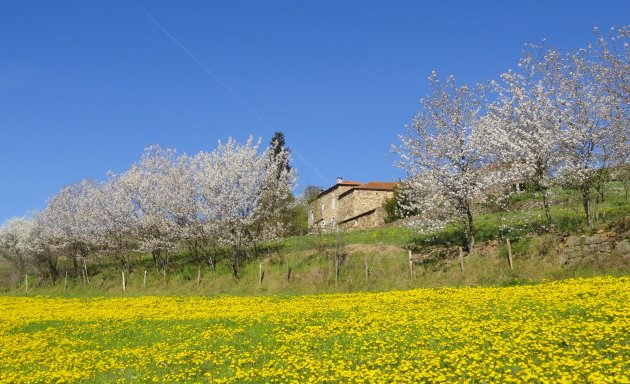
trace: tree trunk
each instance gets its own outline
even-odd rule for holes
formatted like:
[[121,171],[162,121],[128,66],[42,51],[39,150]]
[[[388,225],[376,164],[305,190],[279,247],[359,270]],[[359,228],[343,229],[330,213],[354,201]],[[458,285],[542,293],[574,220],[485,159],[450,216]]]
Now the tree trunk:
[[213,271],[216,271],[216,252],[213,246],[213,249],[212,249],[208,259],[207,260],[208,263],[211,267]]
[[586,222],[590,229],[591,226],[592,228],[592,220],[590,208],[590,189],[588,185],[584,185],[586,186],[583,186],[582,191],[583,207],[585,212],[586,218]]
[[87,260],[84,256],[83,259],[83,270],[85,282],[89,285],[90,283],[90,281],[87,266]]
[[472,212],[469,205],[467,205],[466,208],[467,223],[466,228],[466,236],[467,246],[469,254],[472,254],[474,250],[475,240],[475,231]]
[[508,252],[508,261],[510,269],[513,270],[513,266],[512,251],[510,239],[506,239],[506,243]]
[[216,271],[217,265],[219,258],[217,254],[217,250],[216,245],[213,245],[211,255],[212,268],[215,273]]
[[153,249],[151,252],[154,263],[157,269],[159,270],[161,266],[160,250],[158,249]]
[[547,225],[547,231],[552,231],[553,227],[552,220],[550,212],[550,206],[548,196],[548,189],[544,188],[542,192],[543,207],[544,207]]
[[49,257],[47,261],[48,261],[48,267],[52,282],[53,286],[56,282],[59,274],[57,267],[56,261]]
[[199,245],[197,241],[198,240],[187,240],[188,246],[188,248],[193,259],[193,262],[198,265],[201,263],[201,253],[199,249]]
[[232,269],[232,276],[234,280],[238,279],[238,265],[236,261],[234,260],[233,260],[231,265]]
[[121,270],[124,271],[130,272],[130,267],[129,262],[124,255],[125,254],[118,253],[118,258],[121,264]]
[[606,182],[605,166],[605,162],[604,165],[598,172],[598,176],[596,180],[595,187],[597,193],[596,198],[596,203],[600,203],[604,202],[604,198]]
[[238,273],[239,273],[238,269],[240,257],[240,251],[239,247],[236,247],[232,255],[231,261],[232,272],[232,276],[235,280],[239,277]]
[[10,262],[12,264],[15,275],[13,276],[16,287],[20,286],[21,277],[26,273],[26,265],[18,258],[14,258],[16,259],[11,259]]
[[77,257],[76,253],[74,253],[72,257],[73,265],[73,269],[75,276],[78,275],[78,271],[79,269]]

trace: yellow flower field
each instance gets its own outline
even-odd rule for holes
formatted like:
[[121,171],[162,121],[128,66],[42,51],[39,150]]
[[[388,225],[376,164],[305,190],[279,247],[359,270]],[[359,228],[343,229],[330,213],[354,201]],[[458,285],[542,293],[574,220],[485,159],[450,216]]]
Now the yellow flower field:
[[282,382],[375,382],[390,383],[413,382],[613,382],[630,383],[630,278],[592,278],[501,288],[425,289],[395,292],[283,297],[166,297],[92,298],[0,297],[0,381],[9,383],[28,382]]

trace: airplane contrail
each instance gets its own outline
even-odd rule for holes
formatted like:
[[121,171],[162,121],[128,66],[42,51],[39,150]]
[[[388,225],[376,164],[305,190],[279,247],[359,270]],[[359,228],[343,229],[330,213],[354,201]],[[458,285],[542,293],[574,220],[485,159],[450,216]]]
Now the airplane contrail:
[[[272,126],[243,98],[228,84],[215,74],[214,71],[198,58],[188,49],[153,16],[143,7],[136,3],[134,3],[137,8],[172,42],[193,61],[202,68],[202,70],[220,85],[240,102],[244,106],[264,125],[271,130]],[[316,174],[324,183],[328,183],[327,178],[314,166],[301,155],[294,147],[292,151],[300,161],[313,170]]]
[[197,64],[214,80],[218,83],[231,94],[256,117],[263,124],[268,127],[271,127],[254,108],[248,103],[228,84],[220,78],[204,63],[199,59],[189,50],[172,34],[154,17],[143,7],[139,5],[137,6],[149,20],[151,20],[163,33],[166,36],[191,59]]
[[323,183],[325,183],[324,186],[331,181],[328,179],[314,166],[301,155],[300,152],[294,148],[290,150],[296,155],[296,156],[299,160],[314,171],[316,175],[320,178]]

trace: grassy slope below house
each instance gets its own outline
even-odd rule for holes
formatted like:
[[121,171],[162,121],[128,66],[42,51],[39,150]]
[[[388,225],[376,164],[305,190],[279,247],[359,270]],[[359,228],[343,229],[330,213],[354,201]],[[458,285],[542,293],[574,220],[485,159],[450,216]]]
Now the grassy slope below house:
[[[258,258],[250,260],[242,266],[240,279],[232,280],[227,262],[220,262],[215,272],[206,265],[201,266],[201,282],[197,282],[198,270],[186,253],[174,255],[171,269],[166,278],[155,269],[149,256],[137,255],[131,274],[127,274],[127,295],[198,294],[296,294],[369,290],[377,291],[423,287],[477,285],[509,285],[572,277],[584,277],[600,275],[630,275],[630,260],[613,252],[602,257],[589,258],[592,247],[582,247],[579,256],[567,262],[566,245],[571,241],[581,243],[580,236],[600,236],[613,244],[628,236],[630,229],[630,203],[626,202],[621,185],[611,182],[604,200],[593,207],[599,219],[591,230],[583,224],[583,214],[577,193],[558,189],[554,195],[555,204],[552,213],[556,227],[552,235],[543,232],[544,216],[534,195],[525,192],[513,198],[510,212],[501,212],[491,207],[479,207],[480,214],[476,218],[478,246],[474,255],[466,255],[463,274],[457,256],[457,246],[461,236],[455,227],[450,227],[436,234],[419,236],[405,226],[393,225],[377,229],[351,232],[342,235],[330,234],[292,237],[264,248]],[[29,295],[65,295],[69,296],[122,295],[120,269],[113,261],[95,259],[90,261],[90,285],[70,276],[65,293],[63,279],[54,286],[44,285],[31,288]],[[514,257],[514,270],[509,270],[505,238],[511,239]],[[346,255],[336,280],[335,267],[337,250]],[[412,248],[414,255],[414,276],[410,277],[407,251]],[[6,286],[9,276],[7,265],[0,265],[0,277]],[[4,290],[11,294],[24,294],[24,281],[18,289],[11,287]],[[143,288],[144,270],[147,270],[147,287]],[[260,268],[264,271],[263,282],[259,282]],[[287,263],[292,271],[287,281]],[[369,271],[367,280],[365,274],[366,260]],[[505,223],[510,230],[500,230]]]

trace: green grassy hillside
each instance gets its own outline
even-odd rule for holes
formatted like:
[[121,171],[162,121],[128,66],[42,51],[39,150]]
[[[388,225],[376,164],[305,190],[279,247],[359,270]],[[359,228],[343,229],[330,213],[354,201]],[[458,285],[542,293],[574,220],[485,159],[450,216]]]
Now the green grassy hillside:
[[[507,212],[491,206],[480,206],[475,222],[477,227],[477,245],[474,254],[464,256],[464,271],[461,270],[457,247],[462,241],[460,232],[453,225],[438,233],[419,235],[402,223],[371,230],[354,231],[340,234],[314,234],[287,238],[278,242],[260,245],[241,266],[239,279],[233,279],[227,261],[220,261],[215,271],[207,265],[196,266],[186,252],[174,253],[167,276],[156,269],[150,256],[141,253],[134,257],[131,272],[126,274],[126,292],[122,292],[122,276],[118,264],[109,259],[92,258],[88,263],[90,282],[69,273],[68,281],[64,284],[64,270],[72,270],[68,260],[60,260],[61,278],[54,286],[47,282],[37,284],[32,273],[28,295],[56,295],[79,296],[85,295],[210,294],[299,294],[325,292],[378,291],[419,287],[522,284],[562,278],[630,274],[630,258],[623,252],[630,229],[630,203],[626,200],[620,183],[610,183],[603,201],[593,207],[597,219],[592,229],[584,224],[579,197],[575,192],[559,189],[554,192],[555,203],[552,211],[555,227],[553,233],[545,233],[544,218],[535,193],[527,192],[514,196]],[[0,265],[4,293],[25,294],[24,278],[20,279],[19,287],[13,282],[7,265]],[[584,242],[596,235],[608,249],[601,252]],[[513,270],[508,266],[506,239],[512,240]],[[410,272],[408,250],[413,252],[413,276]],[[264,275],[260,282],[261,270]]]

